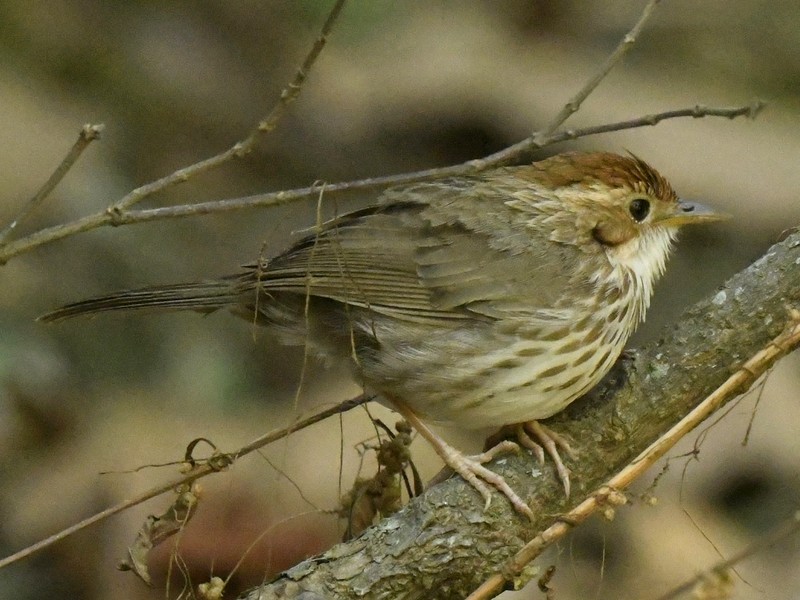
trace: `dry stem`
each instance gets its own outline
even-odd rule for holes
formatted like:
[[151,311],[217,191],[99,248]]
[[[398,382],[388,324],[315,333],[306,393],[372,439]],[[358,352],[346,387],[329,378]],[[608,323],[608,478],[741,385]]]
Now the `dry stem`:
[[[209,168],[206,163],[218,160],[214,157],[135,190],[119,202],[100,212],[66,223],[42,229],[20,239],[0,246],[0,265],[17,256],[49,243],[102,227],[126,225],[161,220],[213,214],[279,205],[315,196],[319,193],[320,186],[313,186],[236,198],[159,208],[130,210],[119,206],[129,206],[131,196],[138,202],[141,194],[149,195]],[[764,104],[757,100],[748,105],[733,107],[705,107],[700,105],[653,114],[614,123],[578,129],[563,130],[544,137],[534,135],[505,149],[481,159],[471,160],[461,164],[389,176],[369,178],[325,185],[326,196],[347,191],[377,189],[389,186],[442,177],[475,173],[491,167],[511,162],[530,150],[563,141],[604,133],[645,126],[652,126],[669,119],[690,117],[697,118],[712,116],[732,119],[742,116],[753,118],[763,109]]]
[[99,139],[100,135],[104,128],[102,124],[86,124],[82,127],[77,139],[64,158],[44,184],[0,233],[0,248],[14,231],[17,226],[26,218],[44,201],[77,161],[83,152],[94,140]]
[[[41,203],[68,171],[77,159],[86,143],[96,138],[83,135],[89,126],[85,127],[80,139],[43,187],[21,212],[0,234],[0,265],[4,264],[11,258],[44,244],[103,226],[122,224],[121,216],[127,214],[128,209],[148,197],[247,154],[253,149],[263,135],[272,131],[289,106],[298,97],[309,72],[321,52],[346,0],[337,0],[322,27],[320,34],[292,79],[282,92],[279,100],[270,112],[243,141],[238,142],[225,151],[176,171],[160,179],[136,188],[101,212],[64,224],[42,229],[11,243],[5,243],[7,238],[22,218],[27,216]],[[83,146],[76,150],[83,142]]]
[[555,131],[573,114],[579,110],[583,102],[602,81],[614,67],[635,44],[639,34],[653,13],[660,0],[650,0],[643,10],[638,21],[630,31],[624,36],[615,49],[606,59],[596,74],[586,82],[576,95],[570,99],[548,125],[534,136],[536,144],[541,145],[540,138],[544,139]]
[[0,560],[0,569],[34,554],[78,532],[107,518],[162,494],[174,490],[182,485],[191,483],[203,477],[227,468],[240,458],[275,441],[286,437],[293,433],[323,420],[331,416],[344,413],[371,400],[370,396],[363,394],[316,413],[289,426],[271,431],[254,440],[232,453],[217,454],[207,461],[194,465],[187,474],[154,487],[130,499],[110,507],[42,540]]

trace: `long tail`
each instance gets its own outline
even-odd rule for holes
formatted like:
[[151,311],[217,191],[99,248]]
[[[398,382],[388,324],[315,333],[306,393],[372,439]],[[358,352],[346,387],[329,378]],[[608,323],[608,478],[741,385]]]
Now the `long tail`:
[[96,297],[66,305],[41,316],[36,320],[44,322],[53,322],[81,315],[110,311],[147,309],[156,310],[194,310],[204,312],[211,312],[220,308],[236,304],[241,298],[234,281],[216,281],[159,286],[155,286],[132,290],[124,290],[105,296]]

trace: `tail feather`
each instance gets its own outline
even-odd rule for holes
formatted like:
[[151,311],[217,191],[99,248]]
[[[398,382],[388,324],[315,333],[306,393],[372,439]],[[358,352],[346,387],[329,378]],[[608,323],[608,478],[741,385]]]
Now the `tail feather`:
[[140,289],[120,291],[109,295],[92,298],[69,304],[41,316],[36,320],[44,322],[55,322],[77,316],[109,311],[150,309],[155,310],[195,310],[203,312],[210,312],[236,303],[241,299],[233,281],[218,281],[146,287]]

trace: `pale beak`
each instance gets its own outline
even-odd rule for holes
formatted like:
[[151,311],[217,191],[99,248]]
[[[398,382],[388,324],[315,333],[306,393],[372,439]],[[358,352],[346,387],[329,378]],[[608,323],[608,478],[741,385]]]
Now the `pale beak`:
[[680,199],[676,205],[673,212],[658,220],[660,224],[676,227],[691,224],[718,221],[729,219],[731,215],[716,211],[700,203]]

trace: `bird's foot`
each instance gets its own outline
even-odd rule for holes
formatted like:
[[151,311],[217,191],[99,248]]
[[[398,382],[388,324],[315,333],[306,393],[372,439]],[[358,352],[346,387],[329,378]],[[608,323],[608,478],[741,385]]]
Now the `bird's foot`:
[[440,440],[441,446],[435,448],[446,464],[464,479],[482,495],[485,501],[484,510],[488,509],[492,500],[490,485],[505,496],[516,510],[533,520],[533,514],[530,508],[508,484],[502,476],[485,467],[484,463],[491,461],[499,455],[519,451],[519,445],[509,440],[502,441],[488,450],[478,455],[467,456]]
[[567,497],[570,495],[570,484],[569,471],[560,457],[559,448],[565,452],[569,457],[575,459],[575,454],[566,439],[537,421],[534,420],[514,425],[514,432],[520,444],[524,447],[533,451],[540,463],[544,465],[545,457],[545,452],[551,457]]
[[396,409],[417,431],[421,436],[427,440],[449,468],[459,475],[481,494],[485,502],[484,510],[490,506],[492,499],[491,486],[496,489],[505,496],[517,511],[533,520],[533,514],[529,506],[508,484],[502,476],[485,467],[484,463],[488,462],[502,454],[519,451],[519,445],[509,440],[504,440],[476,456],[467,456],[450,445],[428,427],[416,414],[411,408],[399,401],[392,400]]

